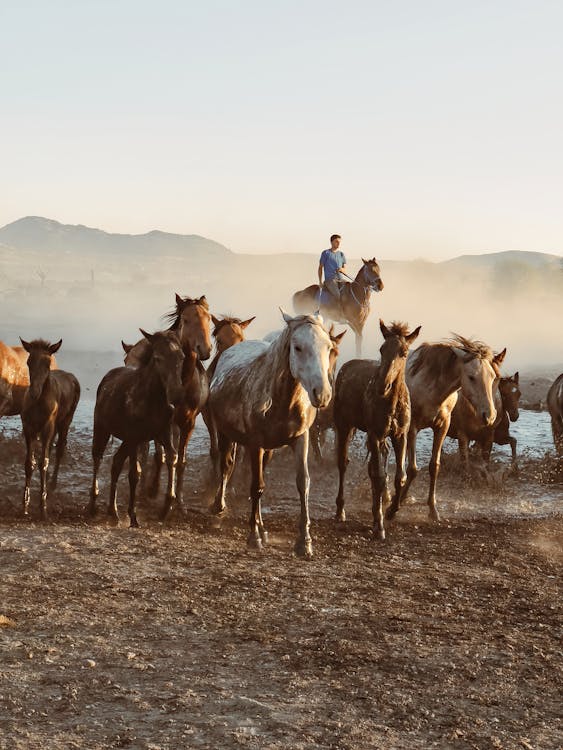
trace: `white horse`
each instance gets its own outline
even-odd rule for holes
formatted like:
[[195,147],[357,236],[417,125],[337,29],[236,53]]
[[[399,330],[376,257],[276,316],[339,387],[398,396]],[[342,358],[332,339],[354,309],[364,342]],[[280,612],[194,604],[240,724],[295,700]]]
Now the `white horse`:
[[245,445],[250,456],[252,476],[250,493],[252,505],[248,546],[260,548],[267,538],[262,519],[260,504],[265,485],[263,476],[264,458],[273,449],[288,445],[293,448],[296,461],[296,480],[301,502],[301,514],[299,536],[295,545],[295,553],[309,558],[312,554],[308,500],[310,482],[307,463],[309,429],[314,420],[317,408],[325,407],[331,399],[330,371],[332,354],[336,347],[318,314],[293,317],[281,310],[287,327],[271,344],[261,341],[244,341],[222,354],[211,382],[209,404],[218,433],[221,480],[211,512],[219,514],[226,510],[225,492],[234,467],[237,444]]

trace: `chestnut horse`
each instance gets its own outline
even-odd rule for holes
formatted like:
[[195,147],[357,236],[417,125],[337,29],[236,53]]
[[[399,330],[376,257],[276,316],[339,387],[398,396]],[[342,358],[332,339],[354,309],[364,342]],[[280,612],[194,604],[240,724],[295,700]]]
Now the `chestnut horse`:
[[342,366],[336,380],[334,403],[334,420],[337,442],[337,454],[339,473],[339,486],[336,501],[336,518],[341,521],[345,520],[343,492],[349,442],[354,430],[359,429],[367,433],[369,456],[368,471],[372,488],[372,506],[374,531],[381,541],[385,539],[382,499],[387,482],[387,437],[391,439],[396,457],[395,486],[395,497],[399,499],[406,480],[405,469],[405,459],[408,429],[410,424],[410,399],[405,380],[405,369],[409,347],[419,334],[420,326],[408,334],[406,324],[393,322],[389,329],[380,318],[380,328],[384,341],[380,349],[381,359],[379,364],[373,361],[357,359],[349,361]]
[[563,456],[563,372],[555,380],[548,390],[547,399],[547,405],[551,420],[553,439],[556,450],[559,456]]
[[356,356],[361,357],[363,329],[370,311],[370,297],[372,291],[378,292],[383,289],[379,266],[375,258],[369,260],[362,259],[363,264],[353,281],[342,283],[340,294],[340,310],[328,291],[315,284],[295,293],[293,297],[293,306],[296,313],[301,314],[313,313],[318,310],[325,317],[337,322],[349,324],[355,334],[356,340]]
[[99,493],[97,476],[105,448],[112,435],[123,441],[112,458],[110,497],[107,514],[117,522],[117,482],[125,461],[129,457],[129,514],[131,527],[139,526],[135,512],[136,490],[138,479],[137,453],[139,445],[155,439],[164,446],[168,468],[167,504],[171,504],[175,497],[175,476],[178,457],[173,438],[174,406],[183,400],[182,369],[185,362],[179,336],[171,330],[149,334],[140,329],[147,342],[141,363],[137,368],[121,367],[110,370],[103,378],[98,388],[94,413],[94,424],[92,450],[93,462],[93,477],[89,513],[95,515],[97,498]]
[[519,402],[521,395],[518,385],[520,373],[516,372],[512,377],[501,377],[493,387],[497,416],[495,422],[492,426],[482,426],[477,419],[473,408],[461,390],[456,406],[452,413],[452,417],[447,436],[458,439],[460,454],[463,463],[467,468],[469,459],[468,444],[470,440],[474,440],[480,447],[482,458],[485,463],[489,462],[493,444],[504,445],[511,444],[512,464],[516,467],[516,452],[517,440],[510,434],[509,424],[518,420],[519,416]]
[[407,444],[408,463],[407,480],[400,499],[396,495],[386,513],[387,518],[393,518],[399,508],[400,500],[405,497],[418,472],[416,460],[416,443],[418,432],[425,428],[432,428],[434,435],[429,469],[430,479],[428,502],[430,517],[437,522],[440,520],[436,505],[436,487],[439,471],[442,446],[450,424],[451,413],[458,399],[458,391],[461,387],[483,425],[492,425],[497,417],[493,397],[493,384],[500,375],[498,368],[504,357],[504,353],[495,356],[489,347],[481,343],[455,334],[449,342],[430,344],[426,342],[409,354],[406,370],[406,379],[411,401],[411,418]]
[[[10,346],[0,341],[0,416],[12,416],[21,414],[24,396],[29,385],[29,372],[27,366],[28,354],[22,346]],[[51,356],[51,369],[57,369],[55,357]]]
[[296,461],[296,480],[301,502],[300,532],[295,547],[296,554],[308,557],[312,555],[308,501],[310,483],[307,462],[309,429],[315,417],[315,409],[327,405],[331,396],[329,376],[330,356],[334,346],[319,315],[304,315],[293,318],[282,311],[287,328],[270,344],[262,341],[244,341],[221,354],[211,385],[210,406],[218,432],[221,478],[212,512],[220,514],[226,509],[225,492],[234,467],[237,443],[244,445],[250,456],[252,475],[250,492],[252,505],[248,546],[260,548],[267,539],[261,512],[261,499],[265,485],[263,476],[264,452],[286,445],[292,445]]
[[21,418],[26,447],[25,472],[25,486],[23,498],[23,513],[28,516],[30,500],[32,475],[35,467],[34,445],[38,438],[41,442],[41,465],[40,469],[41,491],[40,511],[43,520],[47,518],[48,468],[51,449],[55,435],[57,440],[54,472],[51,479],[50,490],[56,488],[60,464],[66,447],[68,433],[80,396],[80,387],[78,381],[74,375],[65,371],[52,369],[52,361],[54,354],[60,349],[62,339],[55,344],[39,339],[28,342],[22,339],[23,348],[26,353],[30,384],[25,393],[21,410]]

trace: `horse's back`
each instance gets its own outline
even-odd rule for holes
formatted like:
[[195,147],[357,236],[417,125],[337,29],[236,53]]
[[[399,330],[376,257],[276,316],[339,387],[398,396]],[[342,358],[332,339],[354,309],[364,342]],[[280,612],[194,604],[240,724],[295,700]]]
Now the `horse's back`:
[[210,384],[211,394],[215,393],[220,389],[229,381],[235,379],[239,380],[261,355],[268,351],[271,345],[268,342],[257,340],[246,340],[224,351],[219,358],[215,371]]
[[549,388],[547,396],[547,406],[552,418],[556,417],[563,418],[563,373],[561,373],[555,380]]
[[72,373],[62,370],[53,370],[50,376],[53,381],[57,384],[58,394],[58,398],[60,403],[59,410],[60,418],[63,419],[69,416],[72,418],[80,397],[81,391],[79,382],[76,376]]
[[313,284],[302,290],[298,291],[293,295],[292,302],[294,310],[297,314],[308,314],[316,311],[319,307],[319,294],[320,288],[318,284]]

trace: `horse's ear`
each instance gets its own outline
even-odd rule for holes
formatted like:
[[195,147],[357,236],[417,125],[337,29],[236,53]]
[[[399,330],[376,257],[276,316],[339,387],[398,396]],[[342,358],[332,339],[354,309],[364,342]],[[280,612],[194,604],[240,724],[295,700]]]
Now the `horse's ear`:
[[421,328],[421,326],[419,326],[409,334],[406,335],[405,338],[409,344],[410,345],[418,336],[420,332]]
[[381,332],[384,338],[388,338],[391,334],[389,330],[382,319],[379,319],[379,323]]
[[56,353],[60,348],[62,344],[62,337],[59,341],[49,346],[49,353],[52,355]]
[[212,321],[215,326],[217,327],[221,321],[212,314],[211,315]]
[[121,342],[123,350],[127,354],[130,352],[134,345],[132,344],[127,344],[122,340]]
[[24,349],[29,353],[31,348],[31,344],[20,337],[20,340]]
[[154,334],[150,334],[145,331],[141,328],[139,328],[140,331],[144,338],[151,343],[153,343],[152,342],[154,338]]
[[367,261],[362,257],[361,259],[363,264],[366,265],[370,264],[369,263],[369,261]]
[[246,329],[245,328],[257,317],[255,316],[254,316],[250,318],[244,321],[243,321],[239,324],[240,328]]
[[493,361],[496,365],[501,365],[504,360],[507,352],[506,347],[503,350],[494,356]]
[[514,374],[513,378],[514,382],[518,385],[519,381],[519,373],[518,371]]
[[344,329],[340,334],[334,335],[331,334],[330,337],[333,343],[338,346],[343,338],[347,332],[347,329]]
[[331,323],[330,328],[329,327],[328,333],[331,338],[333,337],[334,329],[334,323]]
[[280,307],[280,311],[284,320],[287,324],[291,322],[293,320],[292,316],[291,316]]
[[197,304],[202,306],[207,309],[209,308],[209,306],[205,295],[202,295],[196,302]]
[[177,293],[175,293],[175,301],[178,308],[182,307],[184,303],[184,301],[182,297]]

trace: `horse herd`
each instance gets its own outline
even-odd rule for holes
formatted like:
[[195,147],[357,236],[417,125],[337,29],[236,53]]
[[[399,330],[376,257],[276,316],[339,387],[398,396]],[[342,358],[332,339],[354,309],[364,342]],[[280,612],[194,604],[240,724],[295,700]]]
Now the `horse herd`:
[[[268,540],[261,510],[265,468],[274,450],[288,444],[293,449],[301,512],[295,553],[306,558],[312,556],[308,502],[310,482],[307,462],[310,434],[315,452],[320,453],[320,434],[329,425],[335,429],[339,483],[336,501],[336,519],[345,521],[344,485],[350,438],[355,430],[366,432],[369,454],[368,471],[371,482],[374,535],[385,539],[384,512],[388,520],[396,514],[418,472],[416,453],[417,432],[428,427],[433,430],[428,506],[432,519],[440,520],[435,497],[442,445],[447,434],[458,439],[463,461],[468,461],[468,442],[475,439],[487,461],[494,441],[511,444],[514,462],[516,442],[509,434],[508,422],[518,417],[518,374],[503,379],[499,371],[507,350],[495,353],[484,343],[458,335],[439,343],[425,343],[410,351],[422,327],[409,331],[405,324],[379,322],[383,339],[379,361],[356,359],[343,364],[335,378],[340,343],[344,334],[326,328],[319,312],[300,314],[294,317],[282,311],[285,327],[267,340],[245,340],[245,329],[253,321],[211,316],[206,298],[176,297],[167,329],[151,334],[141,329],[142,337],[135,345],[124,344],[125,364],[106,373],[97,389],[92,444],[93,474],[88,513],[95,516],[100,462],[111,437],[121,440],[112,460],[108,514],[117,521],[117,483],[127,458],[130,526],[137,527],[136,498],[143,447],[155,441],[155,469],[148,495],[157,493],[161,465],[167,463],[167,485],[160,518],[165,519],[174,504],[183,507],[183,483],[187,446],[200,412],[210,434],[210,451],[216,482],[212,514],[225,513],[226,492],[235,464],[238,446],[243,446],[251,469],[249,546],[259,548]],[[0,415],[20,414],[26,446],[23,513],[29,513],[31,475],[35,466],[34,445],[40,440],[41,516],[46,518],[48,490],[55,487],[71,421],[81,393],[76,377],[57,368],[54,355],[62,345],[37,339],[12,348],[0,342]],[[548,397],[556,449],[563,456],[563,373],[552,385]],[[389,444],[395,453],[394,493],[389,497],[387,478]],[[48,485],[49,456],[56,437],[55,469]],[[207,369],[201,364],[211,357],[213,334],[217,353]]]

